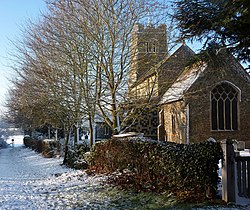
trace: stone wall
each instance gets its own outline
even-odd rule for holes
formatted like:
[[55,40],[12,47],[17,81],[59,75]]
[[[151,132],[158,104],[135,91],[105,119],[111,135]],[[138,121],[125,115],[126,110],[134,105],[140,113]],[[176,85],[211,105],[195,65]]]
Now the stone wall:
[[194,55],[195,54],[188,46],[184,45],[183,45],[178,49],[164,62],[162,64],[159,68],[158,73],[159,77],[158,75],[159,96],[162,96],[173,82],[174,82],[190,61]]
[[181,143],[187,143],[187,119],[186,112],[187,108],[184,102],[182,101],[177,101],[177,102],[166,104],[163,109],[164,117],[163,124],[164,122],[164,128],[165,138],[163,139],[158,139],[172,142]]
[[[208,67],[199,77],[191,87],[184,95],[183,100],[162,105],[162,111],[160,114],[160,121],[161,125],[159,126],[158,135],[160,136],[160,140],[170,141],[179,143],[198,142],[204,141],[211,137],[217,140],[221,140],[229,138],[247,142],[246,146],[250,148],[250,90],[250,78],[239,63],[231,55],[225,54],[219,54],[213,63],[209,63]],[[239,94],[240,98],[238,110],[238,130],[226,131],[218,131],[212,130],[211,119],[211,92],[216,85],[222,82],[227,82],[235,86],[240,90]],[[187,108],[189,113],[188,118],[187,117]],[[188,136],[185,136],[185,132],[188,132]]]
[[[130,84],[134,83],[140,78],[152,67],[162,60],[167,54],[167,38],[166,25],[161,25],[157,27],[150,25],[145,26],[141,24],[137,24],[134,28],[132,35],[131,52],[131,63],[130,80]],[[152,44],[154,44],[154,49],[152,49]]]
[[[220,140],[228,138],[236,139],[242,141],[250,141],[250,97],[250,80],[242,68],[235,60],[232,56],[218,55],[218,60],[221,61],[221,65],[216,64],[212,65],[212,64],[209,65],[207,70],[203,73],[191,88],[186,94],[185,97],[186,103],[188,103],[190,107],[190,142],[198,142],[203,141],[211,137],[217,140]],[[241,100],[239,103],[239,108],[238,112],[239,116],[239,125],[238,130],[232,131],[212,131],[211,120],[210,92],[214,87],[222,81],[226,81],[231,83],[238,87],[241,91]],[[249,143],[245,144],[249,147],[250,145]]]

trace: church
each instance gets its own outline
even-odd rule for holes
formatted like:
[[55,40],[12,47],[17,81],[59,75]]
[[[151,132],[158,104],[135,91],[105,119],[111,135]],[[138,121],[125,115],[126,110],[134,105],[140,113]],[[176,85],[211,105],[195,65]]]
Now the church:
[[155,110],[148,110],[136,123],[129,131],[144,133],[145,136],[163,141],[167,141],[186,144],[200,142],[212,138],[219,141],[228,138],[235,139],[239,141],[245,141],[247,146],[250,147],[250,76],[237,60],[229,53],[224,49],[219,49],[206,61],[198,59],[193,50],[184,43],[176,50],[172,54],[168,55],[167,34],[166,25],[154,26],[150,24],[146,26],[138,23],[134,28],[132,35],[131,60],[131,66],[129,84],[129,91],[131,98],[138,100],[148,98],[154,106]]

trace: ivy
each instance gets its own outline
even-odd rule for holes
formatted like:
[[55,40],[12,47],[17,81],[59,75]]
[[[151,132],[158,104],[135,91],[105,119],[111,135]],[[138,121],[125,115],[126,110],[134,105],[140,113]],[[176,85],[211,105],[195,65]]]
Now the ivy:
[[191,144],[187,145],[168,142],[161,142],[138,138],[125,138],[123,139],[113,139],[98,143],[92,148],[89,159],[90,169],[94,169],[97,173],[106,173],[111,175],[111,182],[125,188],[134,189],[138,191],[146,191],[169,192],[181,198],[201,199],[206,197],[206,192],[209,188],[212,197],[216,195],[217,186],[219,178],[217,173],[219,160],[223,157],[221,147],[219,143],[204,142],[196,144]]

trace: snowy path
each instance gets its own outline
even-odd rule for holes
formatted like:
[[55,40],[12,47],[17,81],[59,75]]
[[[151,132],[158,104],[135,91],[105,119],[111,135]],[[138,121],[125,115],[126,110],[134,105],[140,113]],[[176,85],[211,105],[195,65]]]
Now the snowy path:
[[103,177],[99,176],[88,176],[85,172],[78,170],[73,170],[60,165],[63,159],[50,158],[52,159],[45,158],[31,150],[22,146],[15,138],[15,147],[0,149],[0,210],[53,210],[76,209],[106,209],[110,210],[125,209],[135,209],[139,210],[150,209],[194,209],[198,210],[207,209],[213,210],[246,209],[242,207],[225,208],[217,206],[209,207],[196,207],[185,205],[179,206],[173,198],[163,195],[148,193],[130,193],[118,190],[102,183]]
[[103,205],[104,200],[97,195],[96,197],[94,191],[103,189],[100,184],[101,178],[87,176],[85,173],[78,170],[74,170],[61,166],[62,159],[50,159],[44,158],[33,151],[23,147],[13,147],[0,150],[0,210],[11,209],[16,210],[43,209],[78,209],[91,209],[98,205],[98,206]]

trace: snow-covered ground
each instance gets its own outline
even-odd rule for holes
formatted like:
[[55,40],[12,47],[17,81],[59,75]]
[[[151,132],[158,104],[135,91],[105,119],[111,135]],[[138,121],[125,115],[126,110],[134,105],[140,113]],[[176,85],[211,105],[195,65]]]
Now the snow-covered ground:
[[125,192],[113,187],[103,184],[104,176],[89,176],[83,171],[70,169],[61,165],[63,159],[53,158],[49,159],[45,158],[31,150],[22,146],[22,136],[13,136],[8,139],[9,144],[14,137],[14,144],[8,148],[0,150],[0,210],[22,210],[71,209],[170,209],[196,209],[245,209],[241,207],[237,208],[207,207],[201,206],[191,207],[186,205],[176,206],[176,201],[172,198],[165,195],[158,195],[147,193],[139,193]]
[[[15,135],[13,136],[9,136],[6,140],[6,142],[14,147],[14,146],[17,147],[23,146],[23,140],[24,136],[22,135]],[[13,140],[15,141],[12,141]]]
[[101,177],[95,177],[87,176],[84,172],[70,169],[59,165],[62,163],[62,159],[46,159],[29,149],[22,147],[11,147],[9,148],[0,150],[0,209],[16,209],[20,210],[39,209],[71,209],[82,206],[87,209],[92,202],[94,207],[94,204],[96,199],[95,192],[95,188],[100,188]]

